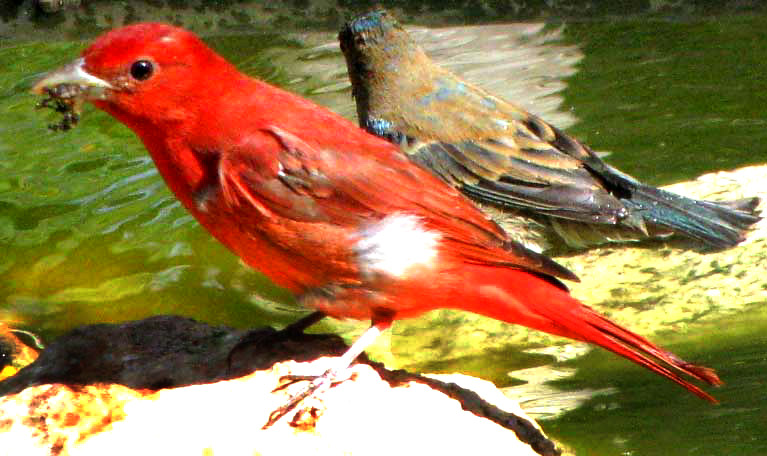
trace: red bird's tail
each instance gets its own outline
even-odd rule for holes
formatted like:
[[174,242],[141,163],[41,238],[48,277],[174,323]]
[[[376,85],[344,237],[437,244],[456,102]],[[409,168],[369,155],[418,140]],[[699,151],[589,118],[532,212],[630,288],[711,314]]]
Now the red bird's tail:
[[520,324],[549,333],[596,344],[677,383],[696,395],[713,403],[719,403],[716,399],[679,375],[680,372],[709,384],[717,386],[723,383],[713,369],[689,363],[659,347],[643,337],[619,326],[571,296],[561,284],[535,274],[517,270],[477,265],[466,267],[464,281],[472,286],[465,287],[465,292],[472,294],[456,300],[456,307],[511,323]]

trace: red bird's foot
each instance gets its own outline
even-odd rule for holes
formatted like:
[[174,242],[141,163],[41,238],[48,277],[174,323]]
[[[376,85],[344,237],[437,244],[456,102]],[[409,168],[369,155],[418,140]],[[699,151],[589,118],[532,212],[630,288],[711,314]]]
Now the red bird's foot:
[[270,427],[280,419],[293,410],[304,400],[348,379],[348,376],[341,379],[341,373],[347,373],[350,365],[377,337],[382,331],[391,325],[391,320],[383,320],[375,323],[362,334],[355,342],[338,360],[338,364],[333,368],[329,369],[319,376],[307,376],[289,375],[281,378],[290,380],[285,384],[278,387],[273,391],[279,391],[299,381],[311,380],[308,386],[291,396],[287,403],[272,412],[267,422],[261,429],[266,429]]
[[312,396],[318,395],[330,388],[339,384],[349,378],[338,379],[340,372],[336,369],[331,368],[319,376],[291,375],[284,376],[279,380],[288,382],[277,387],[273,392],[282,390],[300,381],[311,381],[308,385],[298,392],[292,395],[286,403],[271,413],[267,422],[261,429],[267,429],[297,407],[304,400]]

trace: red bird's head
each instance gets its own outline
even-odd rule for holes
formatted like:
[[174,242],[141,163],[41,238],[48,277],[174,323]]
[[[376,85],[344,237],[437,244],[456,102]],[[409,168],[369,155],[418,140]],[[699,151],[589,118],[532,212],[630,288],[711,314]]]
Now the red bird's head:
[[228,74],[239,74],[235,68],[205,45],[197,36],[181,28],[159,23],[142,23],[116,29],[101,36],[83,52],[81,58],[49,74],[35,85],[33,92],[40,94],[47,88],[63,84],[71,88],[71,96],[83,100],[90,101],[131,127],[141,129],[142,123],[149,121],[166,125],[186,120],[204,107],[190,102],[190,95],[208,93],[216,88],[209,83],[212,74],[225,78]]

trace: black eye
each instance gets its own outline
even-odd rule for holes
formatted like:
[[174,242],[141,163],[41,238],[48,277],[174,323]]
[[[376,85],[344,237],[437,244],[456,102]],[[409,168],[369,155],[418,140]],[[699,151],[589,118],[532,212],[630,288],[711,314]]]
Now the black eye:
[[133,63],[130,70],[131,76],[135,79],[140,81],[148,79],[152,75],[153,71],[153,65],[151,61],[145,60],[138,60]]

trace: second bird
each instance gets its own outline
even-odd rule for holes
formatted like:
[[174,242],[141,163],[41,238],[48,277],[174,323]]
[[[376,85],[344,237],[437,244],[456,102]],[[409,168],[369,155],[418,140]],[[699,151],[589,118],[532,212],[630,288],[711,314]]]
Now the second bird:
[[677,234],[695,240],[690,246],[713,250],[730,248],[742,241],[748,228],[760,219],[755,213],[759,198],[717,202],[690,199],[644,184],[604,162],[590,148],[534,115],[463,80],[432,61],[401,26],[386,11],[374,11],[345,24],[338,37],[346,59],[361,126],[371,132],[399,144],[412,160],[425,167],[476,201],[517,240],[536,250],[589,247],[594,245]]

